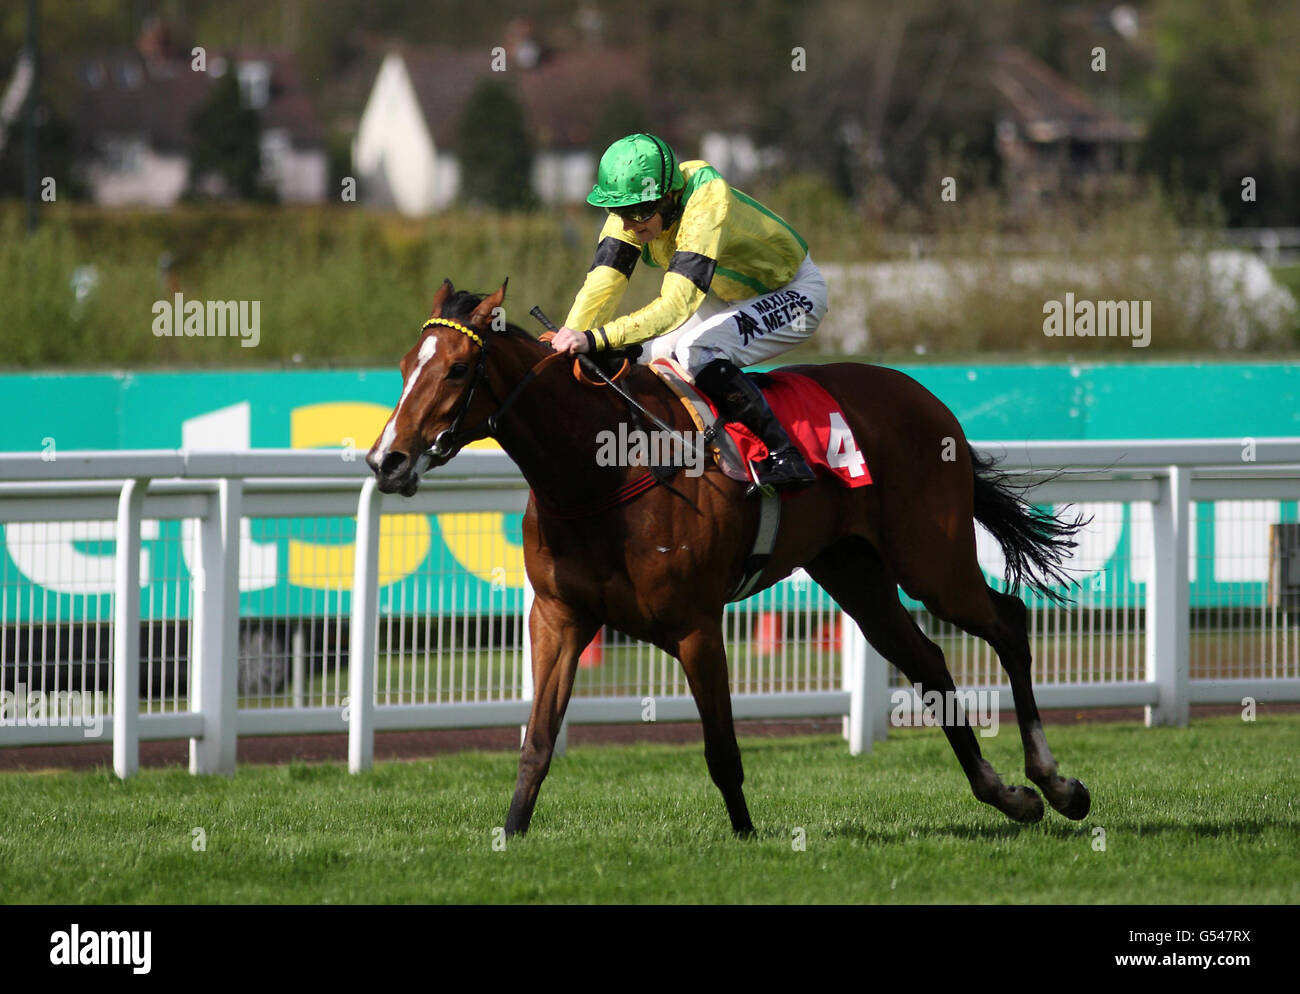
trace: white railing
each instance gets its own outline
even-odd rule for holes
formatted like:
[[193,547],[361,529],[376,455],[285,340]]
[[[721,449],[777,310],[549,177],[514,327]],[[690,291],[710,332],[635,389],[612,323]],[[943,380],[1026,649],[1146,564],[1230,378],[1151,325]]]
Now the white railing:
[[[528,491],[512,462],[501,452],[464,452],[452,464],[429,473],[415,499],[380,495],[360,458],[335,451],[257,450],[232,452],[155,451],[60,452],[54,462],[35,454],[0,454],[0,522],[115,522],[112,578],[111,714],[102,718],[102,733],[112,737],[115,771],[124,778],[136,771],[141,740],[189,738],[192,773],[231,773],[238,735],[348,732],[350,769],[370,767],[376,731],[519,725],[526,720],[532,687],[525,625],[518,614],[506,620],[516,637],[474,642],[474,668],[483,663],[488,677],[462,681],[459,695],[442,692],[442,668],[430,677],[431,636],[426,632],[422,694],[401,633],[388,632],[386,667],[398,666],[396,705],[388,672],[380,702],[379,637],[387,617],[428,614],[429,607],[380,606],[381,516],[522,512]],[[1300,658],[1288,608],[1249,606],[1268,631],[1251,632],[1236,654],[1249,664],[1194,678],[1189,571],[1196,565],[1193,535],[1197,502],[1300,500],[1300,438],[1177,441],[985,443],[981,447],[1003,457],[1000,469],[1036,476],[1069,467],[1072,472],[1033,491],[1036,503],[1129,506],[1147,516],[1146,606],[1088,609],[1062,618],[1035,608],[1036,693],[1041,708],[1145,707],[1148,724],[1186,724],[1191,704],[1300,700]],[[355,519],[346,696],[342,698],[342,668],[334,669],[335,693],[311,685],[296,649],[292,700],[242,708],[238,669],[241,557],[248,519],[329,517]],[[886,730],[891,697],[889,669],[846,618],[830,636],[831,621],[808,609],[800,623],[806,635],[793,651],[771,649],[760,659],[745,635],[732,650],[733,708],[738,719],[843,715],[852,752],[866,751]],[[142,525],[162,520],[196,522],[189,535],[187,696],[140,706]],[[565,724],[644,721],[648,693],[657,721],[695,720],[695,707],[674,668],[648,651],[625,648],[624,676],[579,681]],[[977,690],[1005,690],[981,642],[940,633],[928,633],[944,647],[959,685]],[[86,742],[81,727],[35,720],[0,722],[0,746]],[[773,622],[766,590],[729,617],[732,631]],[[1097,645],[1136,663],[1097,662]],[[1068,660],[1063,674],[1051,655],[1053,640]],[[1255,665],[1264,645],[1271,646],[1269,666]],[[0,663],[32,670],[30,657]],[[815,621],[821,644],[809,649]]]

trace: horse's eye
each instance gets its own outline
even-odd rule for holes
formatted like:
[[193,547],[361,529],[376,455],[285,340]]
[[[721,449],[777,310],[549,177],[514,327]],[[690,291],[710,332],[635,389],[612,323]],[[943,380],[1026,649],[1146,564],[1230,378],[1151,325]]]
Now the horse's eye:
[[461,378],[466,374],[468,367],[467,363],[459,362],[452,365],[447,374],[447,378],[452,379],[457,379]]

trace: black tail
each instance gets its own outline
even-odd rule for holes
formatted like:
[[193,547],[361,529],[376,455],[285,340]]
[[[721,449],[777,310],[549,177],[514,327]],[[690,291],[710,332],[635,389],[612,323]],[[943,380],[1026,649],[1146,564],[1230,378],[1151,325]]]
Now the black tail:
[[1091,521],[1077,516],[1072,522],[1045,513],[1023,497],[1029,487],[1016,484],[1007,475],[994,470],[995,458],[979,454],[972,446],[970,452],[974,474],[974,513],[976,520],[992,534],[1002,549],[1005,557],[1008,592],[1016,595],[1023,583],[1028,583],[1056,603],[1070,603],[1070,599],[1051,589],[1049,585],[1071,586],[1076,582],[1062,567],[1061,562],[1077,544],[1074,535]]

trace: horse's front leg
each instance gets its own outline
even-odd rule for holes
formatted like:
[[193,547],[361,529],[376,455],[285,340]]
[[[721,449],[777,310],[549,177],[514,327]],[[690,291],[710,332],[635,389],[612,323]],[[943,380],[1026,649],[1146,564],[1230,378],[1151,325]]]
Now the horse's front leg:
[[524,834],[528,829],[541,784],[548,771],[555,744],[572,690],[580,654],[591,640],[600,625],[580,616],[559,600],[539,597],[533,603],[529,619],[532,654],[533,686],[533,702],[519,762],[517,782],[505,826],[505,835]]
[[735,835],[749,838],[754,832],[742,789],[744,774],[733,722],[725,647],[720,626],[713,622],[681,640],[678,654],[700,714],[705,741],[705,755],[711,778],[722,793]]

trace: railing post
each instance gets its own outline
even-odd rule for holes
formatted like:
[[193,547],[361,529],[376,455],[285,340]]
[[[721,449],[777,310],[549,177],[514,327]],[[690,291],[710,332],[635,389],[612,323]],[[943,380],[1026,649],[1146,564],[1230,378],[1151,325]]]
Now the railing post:
[[302,624],[298,623],[294,625],[291,637],[292,679],[292,707],[297,708],[305,708],[306,694],[307,669],[305,653],[306,649],[306,641]]
[[374,743],[374,686],[376,667],[376,643],[378,599],[378,542],[381,499],[375,477],[366,477],[361,489],[356,520],[356,533],[349,641],[349,771],[354,774],[370,769],[373,763]]
[[841,663],[845,686],[850,694],[850,708],[846,724],[851,755],[861,755],[872,751],[875,702],[870,699],[868,687],[868,667],[867,654],[869,647],[856,622],[846,613],[841,614]]
[[867,642],[865,650],[866,677],[864,682],[866,689],[866,698],[872,719],[872,738],[876,741],[883,741],[887,739],[892,711],[889,686],[890,676],[890,663]]
[[1171,466],[1160,483],[1160,500],[1152,506],[1153,557],[1150,578],[1146,592],[1146,680],[1155,683],[1158,693],[1157,705],[1146,707],[1145,716],[1147,726],[1162,725],[1186,726],[1189,720],[1189,626],[1189,544],[1191,540],[1190,517],[1190,470],[1182,466]]
[[873,741],[882,741],[887,738],[889,709],[889,678],[888,663],[865,638],[856,622],[845,612],[842,617],[842,664],[845,688],[850,692],[850,713],[846,721],[851,756],[872,752]]
[[141,520],[144,498],[148,485],[148,479],[129,479],[124,482],[119,498],[115,536],[114,669],[113,758],[114,771],[119,778],[126,779],[138,771],[139,759],[140,609]]
[[203,716],[203,736],[190,739],[190,773],[234,775],[236,765],[238,680],[239,584],[243,482],[238,479],[219,479],[206,516],[199,522],[197,570],[191,581],[196,588],[191,689],[191,710]]

